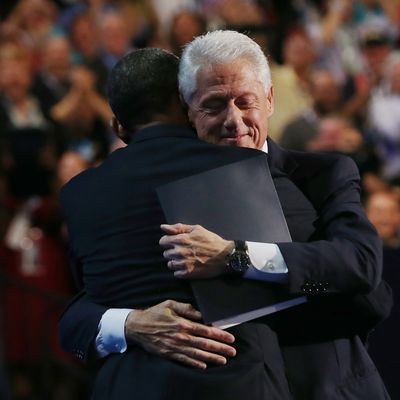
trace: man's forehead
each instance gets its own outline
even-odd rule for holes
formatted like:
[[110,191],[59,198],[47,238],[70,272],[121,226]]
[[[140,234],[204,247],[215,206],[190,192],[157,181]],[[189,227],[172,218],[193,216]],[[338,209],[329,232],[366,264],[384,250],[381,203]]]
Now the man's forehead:
[[241,78],[256,79],[255,68],[250,62],[244,59],[238,59],[231,62],[212,64],[199,68],[197,75],[197,80],[214,82],[215,81],[219,82],[223,81],[227,79],[237,79]]
[[205,97],[220,96],[238,96],[255,94],[258,89],[264,85],[262,83],[257,77],[252,66],[244,65],[239,66],[234,64],[223,64],[212,67],[213,66],[208,66],[199,70],[197,74],[195,96]]
[[236,88],[230,89],[222,86],[211,88],[199,94],[200,95],[199,100],[202,101],[210,99],[223,99],[240,97],[244,97],[248,98],[253,97],[257,97],[256,94],[252,91],[247,90],[247,86],[243,85],[243,88]]

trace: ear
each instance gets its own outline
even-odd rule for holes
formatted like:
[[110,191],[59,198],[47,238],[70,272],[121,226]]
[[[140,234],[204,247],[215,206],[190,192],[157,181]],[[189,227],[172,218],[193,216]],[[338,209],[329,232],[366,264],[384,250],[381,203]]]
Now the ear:
[[110,121],[110,126],[113,132],[118,135],[119,133],[119,127],[120,125],[116,117],[114,116],[113,116]]
[[115,116],[113,116],[110,122],[110,125],[112,129],[121,140],[126,144],[128,144],[130,141],[130,136],[129,134],[123,127],[119,122]]
[[267,94],[267,101],[268,113],[268,117],[269,117],[273,114],[274,108],[274,94],[273,87],[272,84]]

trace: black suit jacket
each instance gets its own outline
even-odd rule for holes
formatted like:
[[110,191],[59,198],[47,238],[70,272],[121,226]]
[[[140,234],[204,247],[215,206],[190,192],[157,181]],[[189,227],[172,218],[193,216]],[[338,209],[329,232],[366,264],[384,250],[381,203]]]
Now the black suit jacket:
[[[374,399],[385,399],[385,392],[378,375],[356,333],[364,329],[351,318],[348,328],[338,321],[357,310],[357,300],[351,308],[348,303],[356,294],[371,292],[380,282],[380,247],[375,233],[362,212],[358,194],[358,175],[352,162],[344,157],[285,152],[269,140],[269,161],[273,178],[295,243],[278,244],[289,267],[289,291],[318,297],[298,311],[294,310],[233,328],[233,332],[237,338],[238,356],[224,367],[198,371],[150,355],[138,348],[108,358],[100,371],[94,398],[131,398],[127,395],[134,392],[147,399],[169,398],[290,399],[289,389],[295,399],[364,399],[372,393]],[[187,282],[175,280],[166,267],[158,243],[161,233],[158,225],[165,221],[153,189],[162,184],[207,169],[252,156],[256,152],[248,149],[223,148],[201,142],[183,129],[159,126],[139,132],[128,148],[115,152],[99,168],[87,171],[70,182],[63,190],[62,199],[70,232],[72,249],[83,266],[83,279],[89,299],[108,307],[146,307],[170,298],[180,301],[194,301]],[[82,313],[75,308],[82,300],[73,304],[61,320],[60,325],[64,346],[85,358],[97,327],[79,328],[71,341],[71,316]],[[320,318],[330,320],[331,316],[336,318],[338,329],[328,329]],[[97,305],[90,314],[93,320],[99,320],[105,309]],[[348,393],[360,381],[366,391]],[[339,296],[346,299],[338,308],[334,307]],[[309,329],[299,329],[306,324],[310,324]]]

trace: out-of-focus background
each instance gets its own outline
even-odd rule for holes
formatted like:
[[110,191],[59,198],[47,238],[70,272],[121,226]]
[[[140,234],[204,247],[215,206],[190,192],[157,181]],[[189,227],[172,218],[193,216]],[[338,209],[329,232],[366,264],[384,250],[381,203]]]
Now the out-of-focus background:
[[109,72],[118,59],[129,51],[144,47],[162,47],[179,55],[184,45],[194,37],[208,30],[230,28],[246,33],[258,42],[270,59],[275,95],[275,111],[270,123],[270,136],[285,148],[309,151],[339,152],[349,155],[358,164],[362,178],[362,197],[369,217],[376,227],[384,245],[384,276],[394,289],[395,305],[392,317],[377,328],[370,338],[370,351],[394,399],[400,399],[400,344],[400,235],[400,0],[393,0],[54,0],[0,0],[0,359],[0,399],[88,399],[92,374],[90,368],[83,367],[70,356],[61,351],[57,342],[56,321],[67,301],[77,290],[69,271],[67,237],[57,200],[60,187],[76,174],[89,167],[101,163],[108,153],[123,145],[108,128],[111,115],[105,96],[105,86]]

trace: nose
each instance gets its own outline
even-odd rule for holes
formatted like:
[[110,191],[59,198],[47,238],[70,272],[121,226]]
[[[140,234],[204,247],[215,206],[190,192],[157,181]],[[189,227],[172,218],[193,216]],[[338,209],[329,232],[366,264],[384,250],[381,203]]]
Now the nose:
[[228,134],[240,134],[240,131],[243,125],[242,114],[240,109],[232,102],[230,102],[227,107],[227,110],[225,120],[223,125]]

